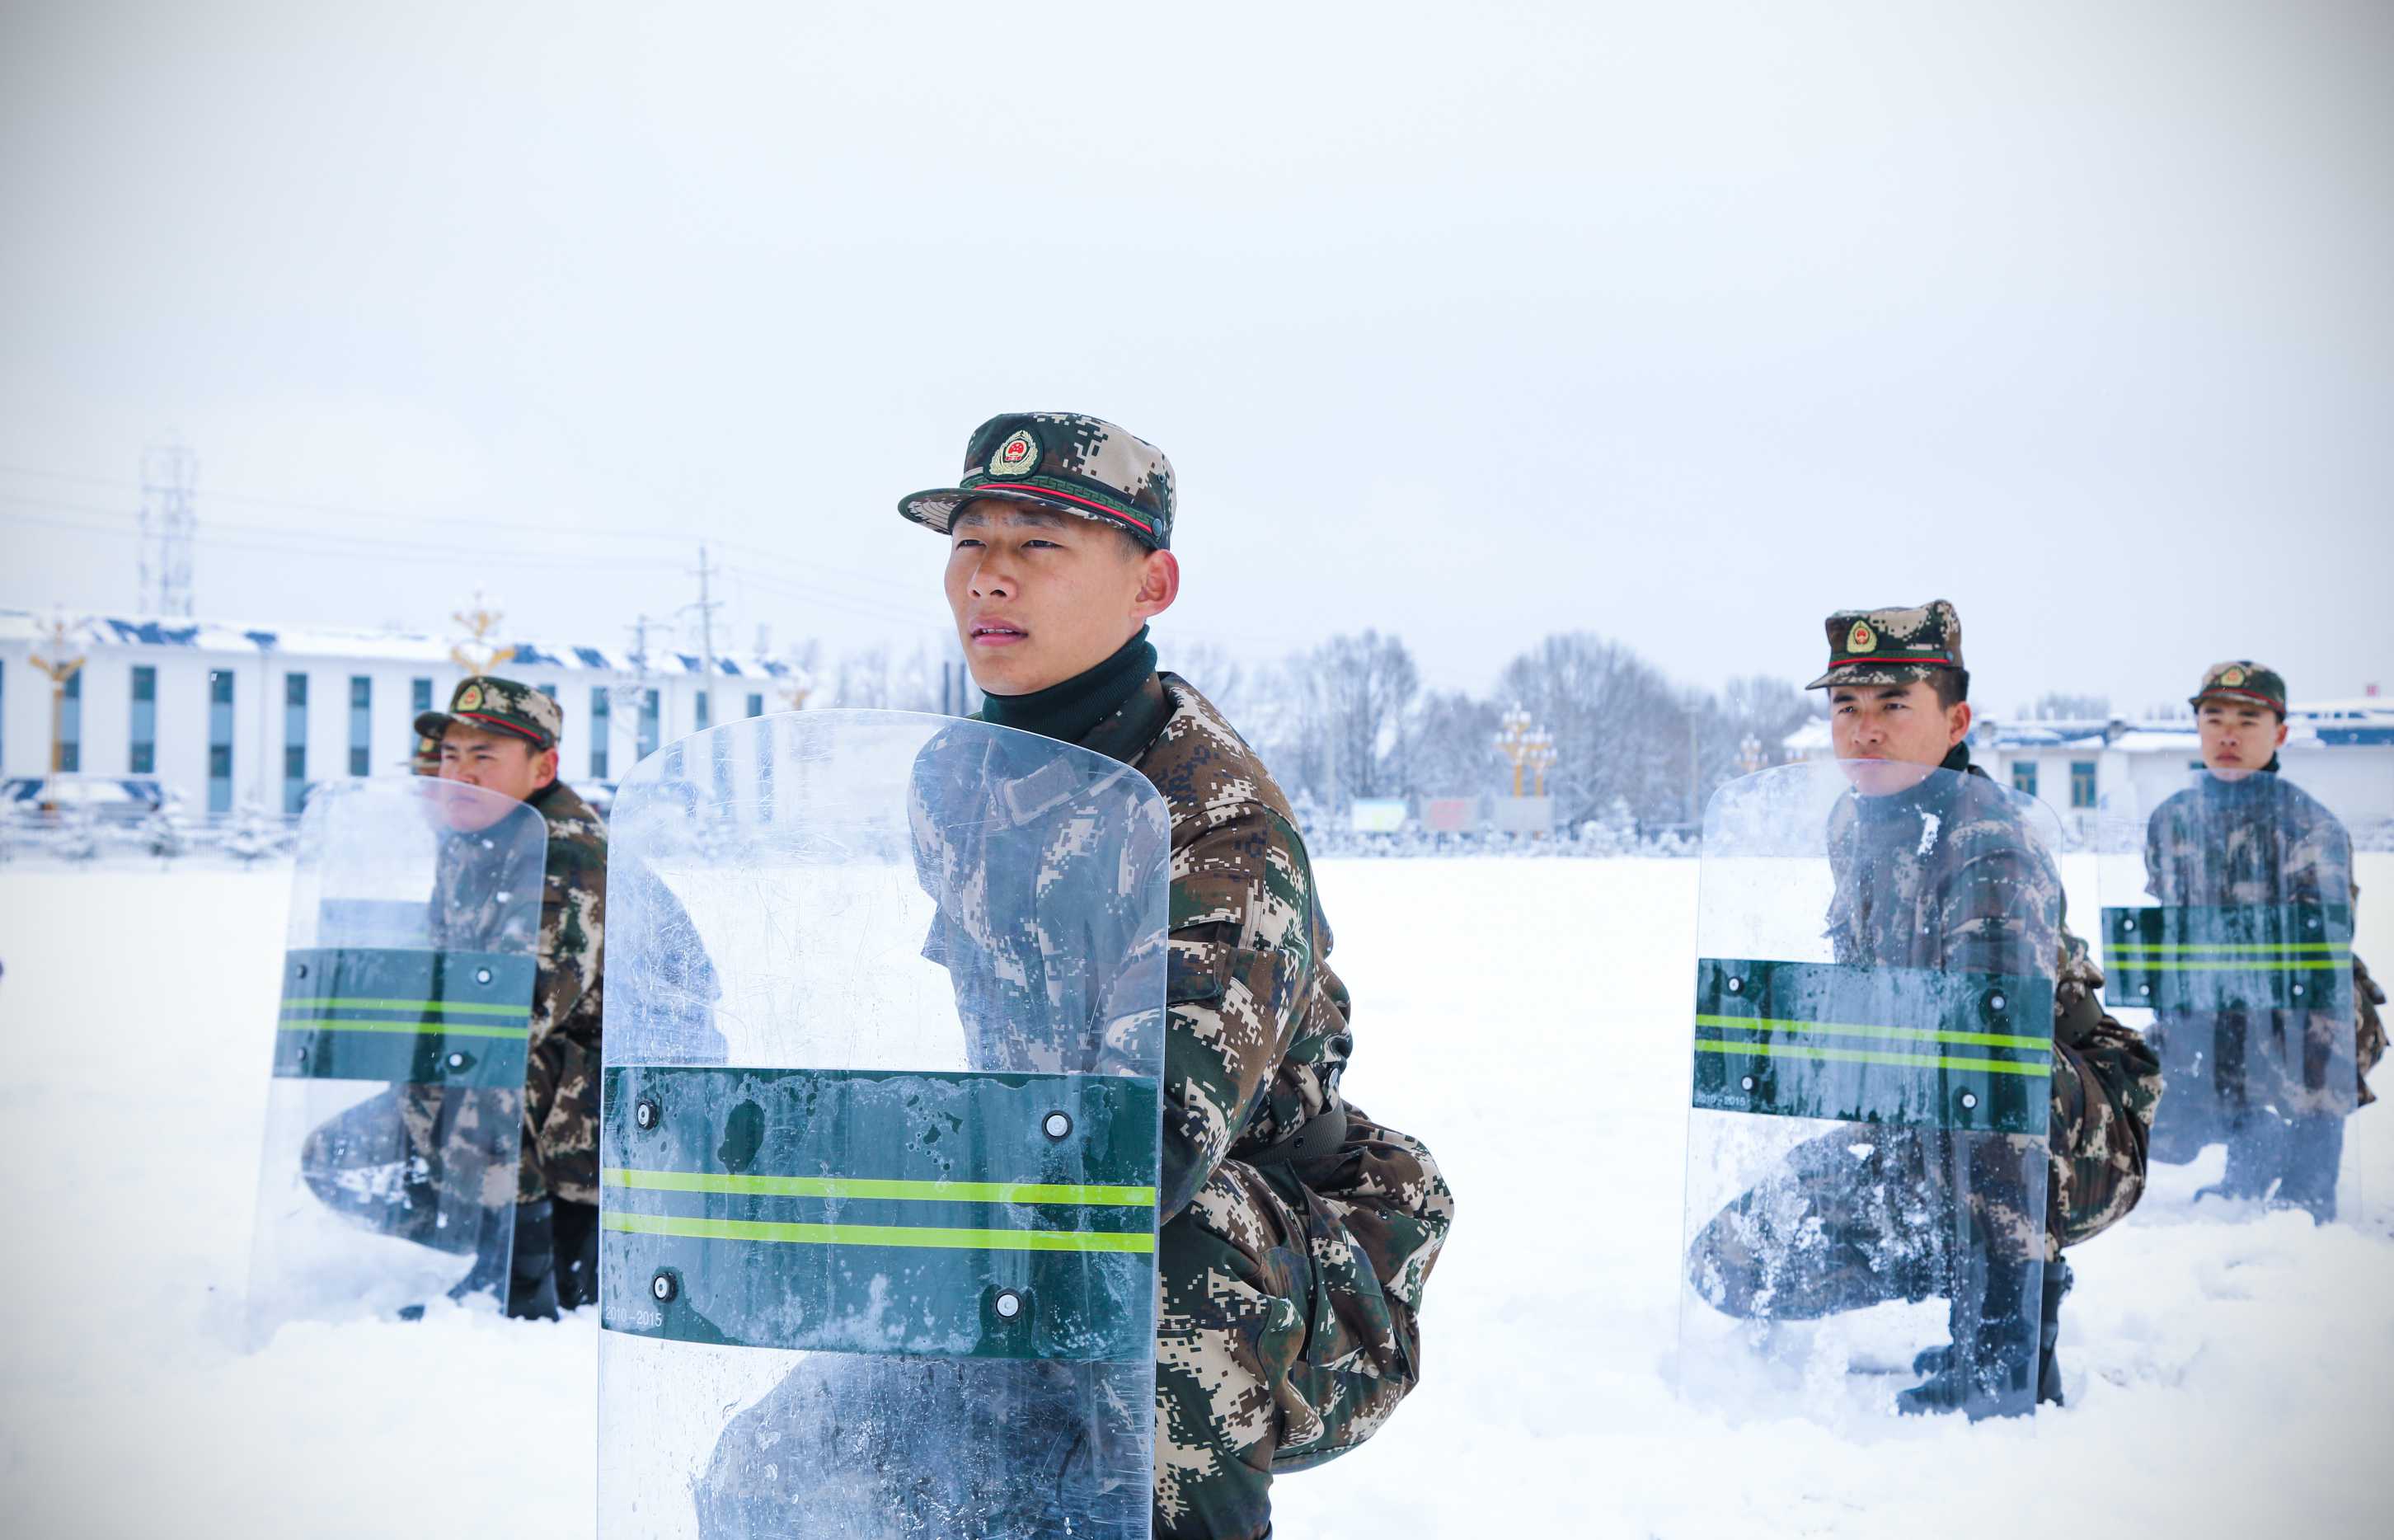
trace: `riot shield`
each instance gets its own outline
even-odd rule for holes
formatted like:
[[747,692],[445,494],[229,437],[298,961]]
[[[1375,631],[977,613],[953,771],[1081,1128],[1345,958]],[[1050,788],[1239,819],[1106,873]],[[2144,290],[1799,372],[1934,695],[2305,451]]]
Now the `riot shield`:
[[1709,802],[1703,831],[1679,1336],[1682,1392],[1742,1413],[1840,1418],[1884,1412],[1888,1382],[1864,1372],[1917,1373],[1921,1381],[1896,1393],[1900,1410],[2025,1415],[2035,1406],[2060,885],[2049,853],[2059,832],[2049,810],[1983,778],[1873,760],[1782,766],[1727,784]]
[[2151,1136],[2150,1159],[2167,1165],[2193,1164],[2210,1145],[2226,1146],[2224,1174],[2197,1194],[2236,1200],[2214,1211],[2248,1214],[2258,1204],[2304,1208],[2323,1220],[2335,1215],[2344,1119],[2359,1104],[2358,1017],[2352,954],[2354,882],[2350,836],[2328,806],[2284,773],[2217,773],[2197,769],[2182,779],[2123,788],[2106,804],[2099,864],[2106,998],[2127,1023],[2141,1029],[2162,1060],[2165,1086]]
[[248,1317],[256,1344],[287,1321],[413,1310],[442,1294],[503,1305],[516,1200],[521,1112],[546,850],[544,820],[523,802],[454,782],[416,777],[333,783],[310,799],[300,826],[253,1248]]
[[[1141,775],[1111,759],[1033,735],[944,717],[828,710],[751,718],[703,733],[688,753],[645,759],[618,792],[612,826],[614,871],[642,873],[637,890],[611,879],[602,1148],[599,1532],[606,1536],[1146,1536],[1151,1509],[1157,1212],[1169,823],[1163,799]],[[691,1033],[693,977],[716,990],[710,1032]]]

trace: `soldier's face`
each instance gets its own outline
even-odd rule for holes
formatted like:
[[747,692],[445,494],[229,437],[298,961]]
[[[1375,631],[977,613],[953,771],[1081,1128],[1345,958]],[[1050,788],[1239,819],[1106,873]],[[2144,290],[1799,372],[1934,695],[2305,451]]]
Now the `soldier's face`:
[[1177,596],[1178,570],[1171,552],[1145,550],[1109,525],[1004,499],[983,498],[961,508],[953,522],[944,586],[969,671],[982,691],[1000,696],[1026,694],[1063,682],[1106,660]]
[[2206,769],[2221,778],[2235,781],[2263,769],[2287,739],[2287,728],[2275,712],[2255,704],[2212,699],[2197,709],[2202,757]]
[[[441,737],[440,778],[480,788],[520,802],[528,799],[555,778],[557,751],[537,751],[529,741],[510,734],[482,731],[454,723]],[[487,826],[506,812],[506,805],[488,798],[458,797],[447,805],[446,815],[453,827],[469,830]]]
[[1848,761],[1848,772],[1857,789],[1866,796],[1888,795],[1918,783],[1967,733],[1972,713],[1966,701],[1947,708],[1940,705],[1934,687],[1924,679],[1902,685],[1838,686],[1830,691],[1834,752],[1841,761]]

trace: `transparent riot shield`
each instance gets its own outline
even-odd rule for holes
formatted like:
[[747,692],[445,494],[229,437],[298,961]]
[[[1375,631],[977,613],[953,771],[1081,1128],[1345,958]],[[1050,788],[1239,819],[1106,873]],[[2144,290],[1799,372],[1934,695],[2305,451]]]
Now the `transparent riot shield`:
[[1783,766],[1729,783],[1710,800],[1703,833],[1679,1337],[1681,1387],[1690,1398],[1744,1414],[1839,1419],[1884,1414],[1893,1374],[1899,1410],[2024,1415],[2034,1408],[2046,1196],[2053,1005],[2061,888],[2049,852],[2059,832],[2049,810],[1983,778],[1874,761]]
[[441,1296],[503,1306],[514,1218],[521,1112],[546,846],[544,820],[523,802],[456,783],[413,777],[332,783],[311,798],[302,821],[274,1046],[248,1300],[253,1342],[261,1344],[285,1321],[415,1311]]
[[2226,1147],[2222,1175],[2198,1188],[2198,1207],[2223,1217],[2255,1213],[2263,1205],[2300,1207],[2325,1220],[2336,1215],[2344,1120],[2359,1104],[2358,1016],[2352,951],[2354,888],[2351,841],[2343,823],[2322,800],[2280,772],[2215,773],[2198,768],[2181,780],[2122,788],[2107,805],[2101,827],[2102,950],[2107,1001],[2147,1037],[2163,1062],[2164,1091],[2151,1137],[2150,1159],[2166,1165],[2192,1165],[2212,1146]]
[[1146,1536],[1151,1507],[1157,1212],[1169,820],[1155,788],[1120,763],[1033,735],[944,718],[880,712],[794,712],[728,724],[642,762],[621,788],[613,809],[602,1145],[599,1532],[608,1536]]

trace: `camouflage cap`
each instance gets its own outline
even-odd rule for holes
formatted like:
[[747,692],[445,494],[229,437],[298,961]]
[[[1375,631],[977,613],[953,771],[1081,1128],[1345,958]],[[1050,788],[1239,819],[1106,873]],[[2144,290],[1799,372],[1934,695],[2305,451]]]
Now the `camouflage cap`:
[[2246,659],[2213,665],[2205,673],[2196,694],[2189,702],[2198,709],[2211,698],[2266,705],[2282,718],[2286,714],[2286,689],[2282,676],[2272,669]]
[[1121,428],[1095,417],[1072,414],[1030,413],[1003,415],[983,423],[968,439],[959,485],[914,494],[901,500],[898,510],[908,519],[945,534],[957,509],[979,497],[1002,497],[1034,503],[1126,529],[1151,548],[1168,549],[1175,513],[1174,473],[1162,451]]
[[1958,613],[1948,600],[1935,599],[1921,607],[1835,612],[1824,623],[1831,651],[1827,671],[1805,688],[1813,690],[1842,685],[1907,684],[1928,678],[1939,669],[1965,670]]
[[562,711],[554,698],[521,682],[488,676],[472,676],[461,681],[455,689],[447,712],[428,711],[417,716],[414,725],[417,734],[438,740],[453,722],[462,721],[472,727],[512,733],[529,739],[542,751],[556,747],[561,735]]
[[409,759],[403,762],[413,773],[421,776],[437,775],[440,768],[441,742],[439,736],[420,733],[416,735],[414,750]]

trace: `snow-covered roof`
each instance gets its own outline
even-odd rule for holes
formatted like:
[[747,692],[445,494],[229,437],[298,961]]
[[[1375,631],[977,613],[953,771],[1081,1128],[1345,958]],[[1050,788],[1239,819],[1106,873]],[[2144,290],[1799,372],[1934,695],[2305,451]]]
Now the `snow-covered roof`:
[[[320,657],[454,666],[448,639],[423,633],[315,626],[244,625],[208,620],[81,616],[72,631],[78,644],[86,648],[174,648],[204,652],[277,652],[293,657]],[[627,648],[543,640],[513,640],[514,653],[501,667],[632,675],[696,676],[705,672],[703,656],[671,648],[651,647],[643,667]],[[788,664],[751,653],[721,652],[715,659],[717,674],[732,678],[782,678],[792,673]],[[38,642],[48,636],[49,617],[24,611],[0,610],[0,644]]]

